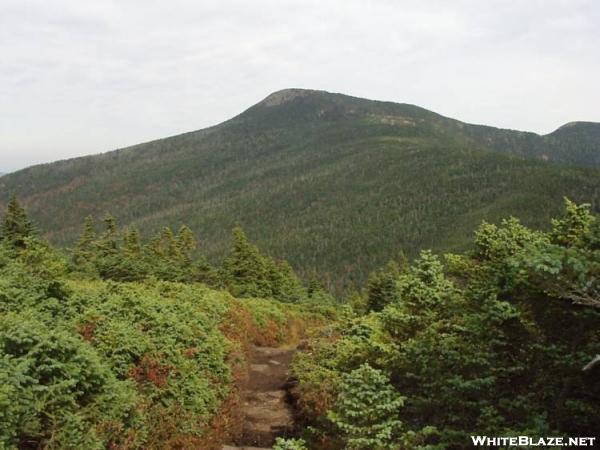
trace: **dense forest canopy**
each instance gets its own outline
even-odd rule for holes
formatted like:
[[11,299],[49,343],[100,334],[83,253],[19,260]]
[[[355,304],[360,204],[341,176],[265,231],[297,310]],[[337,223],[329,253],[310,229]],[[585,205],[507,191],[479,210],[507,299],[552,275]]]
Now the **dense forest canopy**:
[[303,277],[316,271],[336,293],[363,285],[369,272],[384,264],[402,249],[408,257],[415,257],[423,247],[442,252],[467,250],[471,232],[483,219],[495,223],[512,214],[529,226],[542,229],[560,212],[564,195],[580,203],[590,203],[596,213],[600,206],[600,124],[581,122],[569,124],[546,136],[463,123],[412,105],[380,102],[317,91],[287,90],[275,93],[238,116],[217,126],[100,155],[36,166],[0,178],[0,206],[6,206],[11,193],[17,193],[52,244],[74,245],[84,219],[90,214],[98,223],[109,210],[124,227],[137,229],[145,240],[166,226],[176,231],[183,222],[199,237],[201,250],[211,264],[220,265],[229,248],[229,231],[239,224],[267,254],[283,255]]

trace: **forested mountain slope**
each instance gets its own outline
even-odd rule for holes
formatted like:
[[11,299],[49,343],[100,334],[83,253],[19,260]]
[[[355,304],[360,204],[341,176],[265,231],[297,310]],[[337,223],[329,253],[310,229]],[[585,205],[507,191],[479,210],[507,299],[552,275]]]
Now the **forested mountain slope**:
[[186,223],[204,242],[203,251],[212,259],[223,256],[231,229],[239,223],[252,239],[271,254],[284,256],[304,274],[314,269],[330,280],[361,281],[367,272],[403,250],[411,256],[423,247],[438,250],[460,249],[466,245],[472,229],[483,219],[494,221],[508,215],[520,216],[527,225],[542,226],[561,209],[563,195],[579,202],[590,202],[597,211],[600,199],[599,123],[575,123],[546,136],[462,123],[412,105],[372,101],[319,91],[285,90],[273,94],[235,118],[214,127],[103,154],[32,167],[3,177],[0,183],[0,203],[5,203],[11,193],[16,193],[53,243],[70,244],[79,233],[85,216],[112,212],[120,223],[139,228],[144,235],[160,226]]

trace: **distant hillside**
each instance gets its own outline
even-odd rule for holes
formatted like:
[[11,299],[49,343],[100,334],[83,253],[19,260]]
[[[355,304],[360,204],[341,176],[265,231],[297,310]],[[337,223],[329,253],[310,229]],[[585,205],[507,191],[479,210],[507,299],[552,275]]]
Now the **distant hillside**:
[[584,122],[572,122],[561,127],[552,133],[542,136],[533,133],[499,129],[475,125],[458,125],[464,135],[474,144],[491,149],[524,157],[584,166],[600,166],[600,123]]
[[[213,259],[219,259],[227,246],[230,229],[236,224],[243,225],[251,239],[273,255],[283,256],[303,272],[316,269],[338,284],[364,280],[365,274],[402,250],[413,256],[418,249],[429,247],[440,251],[464,248],[473,229],[482,219],[494,221],[511,214],[523,218],[528,225],[541,226],[560,212],[564,195],[580,202],[591,202],[597,211],[600,204],[599,124],[581,123],[569,124],[546,136],[463,123],[412,105],[373,101],[324,92],[292,89],[277,92],[234,118],[217,126],[98,155],[36,166],[2,177],[0,184],[0,203],[5,202],[11,192],[17,192],[32,216],[52,241],[66,245],[74,241],[87,214],[99,216],[110,210],[122,223],[148,231],[162,225],[188,224],[202,239],[204,251]],[[545,162],[549,160],[582,166]]]

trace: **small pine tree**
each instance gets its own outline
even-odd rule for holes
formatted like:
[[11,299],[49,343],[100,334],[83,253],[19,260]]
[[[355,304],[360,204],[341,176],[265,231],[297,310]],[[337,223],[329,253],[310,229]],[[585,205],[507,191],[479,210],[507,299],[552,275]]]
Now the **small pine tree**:
[[551,238],[554,243],[567,247],[577,246],[582,242],[582,238],[587,234],[595,219],[591,212],[591,204],[584,204],[578,205],[565,197],[565,213],[561,219],[552,219],[552,227]]
[[368,309],[374,311],[381,311],[386,305],[391,303],[398,298],[398,294],[397,281],[400,274],[400,270],[397,263],[390,261],[386,267],[371,274],[369,277],[367,288],[368,295],[367,304]]
[[111,236],[113,236],[117,234],[117,224],[115,218],[109,213],[108,213],[103,217],[103,222],[105,226],[105,234]]
[[96,245],[101,256],[111,256],[117,253],[118,249],[118,233],[116,221],[111,214],[107,213],[102,220],[105,229],[96,242]]
[[95,249],[96,255],[95,260],[95,264],[101,277],[107,279],[118,279],[117,274],[121,256],[120,254],[119,237],[116,221],[112,215],[106,214],[103,220],[104,230],[95,242]]
[[177,263],[180,256],[179,246],[174,233],[169,227],[164,227],[161,233],[161,245],[162,253],[166,258],[166,263]]
[[95,264],[96,250],[95,242],[97,237],[94,226],[94,221],[92,216],[87,216],[84,225],[84,229],[72,252],[72,262],[75,271],[84,273],[91,274],[96,272]]
[[76,245],[75,250],[84,257],[88,256],[93,250],[93,246],[97,236],[94,226],[94,221],[92,216],[87,216],[84,225],[84,229]]
[[34,227],[28,218],[24,209],[19,203],[15,195],[13,195],[8,203],[0,231],[0,239],[10,247],[17,249],[22,249],[26,248],[26,239],[33,236],[35,233]]
[[146,263],[149,268],[150,273],[158,278],[170,281],[181,281],[184,277],[182,270],[182,259],[178,241],[173,232],[170,228],[166,227],[159,233],[154,236],[146,246],[144,250]]
[[271,258],[265,258],[270,281],[271,295],[276,299],[283,301],[297,301],[301,299],[303,295],[303,288],[301,283],[297,276],[288,262],[284,260],[280,261],[276,261]]
[[340,387],[338,398],[328,417],[340,430],[347,444],[348,450],[387,450],[397,449],[397,443],[403,423],[398,418],[404,399],[394,389],[390,384],[387,375],[365,363],[343,377]]
[[304,296],[304,288],[300,280],[289,263],[283,259],[278,266],[282,282],[279,299],[285,301],[298,301]]
[[136,228],[123,233],[123,243],[122,248],[124,256],[128,258],[140,258],[142,249],[141,242],[139,232]]
[[191,229],[183,224],[180,228],[175,239],[177,250],[179,255],[178,262],[182,276],[182,281],[192,281],[201,282],[214,287],[221,287],[217,270],[209,263],[204,255],[200,254],[194,255],[198,246],[198,242]]
[[229,256],[224,260],[222,268],[222,277],[232,294],[241,297],[271,297],[272,293],[270,280],[268,263],[255,245],[251,244],[243,231],[240,227],[233,228],[232,237],[233,242]]
[[323,284],[318,277],[317,272],[313,270],[310,275],[308,283],[307,294],[309,298],[316,298],[325,291]]
[[176,239],[176,244],[177,248],[182,260],[182,264],[190,264],[192,260],[192,254],[197,246],[197,242],[195,237],[193,233],[189,227],[183,225],[179,230]]
[[118,266],[114,268],[114,279],[125,281],[131,281],[142,280],[147,274],[144,258],[142,258],[142,248],[140,236],[137,229],[123,231],[122,243],[118,260]]
[[222,288],[223,284],[220,277],[219,271],[216,269],[209,263],[204,255],[198,255],[193,262],[190,271],[190,280],[207,284],[209,286],[217,288]]

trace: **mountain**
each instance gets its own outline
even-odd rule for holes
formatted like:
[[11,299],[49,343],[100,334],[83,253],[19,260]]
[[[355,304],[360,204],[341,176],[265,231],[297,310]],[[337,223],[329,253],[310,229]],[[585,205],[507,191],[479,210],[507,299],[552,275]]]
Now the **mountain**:
[[553,161],[582,166],[600,166],[600,123],[586,122],[571,122],[561,127],[548,135],[541,136],[534,133],[499,129],[489,127],[468,125],[462,126],[468,142],[491,149],[524,157],[535,158],[547,161]]
[[79,233],[86,215],[100,217],[109,210],[122,223],[148,233],[161,226],[187,223],[200,238],[202,248],[211,259],[219,259],[227,249],[230,229],[238,223],[268,253],[286,258],[303,273],[316,269],[337,286],[363,281],[367,272],[403,251],[412,256],[422,247],[443,251],[464,249],[474,228],[484,219],[494,221],[513,214],[531,226],[540,227],[561,211],[564,196],[600,207],[600,124],[579,122],[566,125],[546,136],[463,123],[413,105],[374,101],[320,91],[289,89],[274,93],[234,118],[216,126],[107,153],[36,166],[3,176],[0,182],[0,205],[16,192],[47,237],[58,244],[71,244]]

